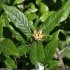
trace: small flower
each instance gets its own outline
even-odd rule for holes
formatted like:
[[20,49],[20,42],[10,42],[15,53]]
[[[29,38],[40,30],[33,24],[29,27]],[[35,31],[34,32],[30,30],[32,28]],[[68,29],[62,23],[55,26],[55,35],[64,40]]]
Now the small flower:
[[33,36],[35,40],[41,41],[43,39],[43,35],[42,30],[35,30]]

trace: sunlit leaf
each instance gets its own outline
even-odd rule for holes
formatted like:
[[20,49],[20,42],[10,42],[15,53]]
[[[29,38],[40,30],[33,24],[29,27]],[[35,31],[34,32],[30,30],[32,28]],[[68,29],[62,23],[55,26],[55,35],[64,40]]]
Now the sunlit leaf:
[[20,56],[27,55],[25,54],[29,51],[30,47],[25,45],[20,45],[22,46],[18,46],[17,48]]
[[9,16],[10,19],[17,28],[18,28],[25,34],[29,37],[30,37],[31,33],[30,27],[30,23],[29,23],[27,18],[26,18],[24,14],[15,7],[12,6],[11,8],[11,6],[3,5],[3,8],[8,16]]
[[[9,39],[5,39],[0,43],[0,47],[4,48],[3,49],[3,53],[6,55],[12,55],[19,56],[18,51],[14,43]],[[15,51],[16,51],[16,52],[15,53]]]
[[18,4],[23,2],[25,0],[15,0],[14,4]]
[[9,68],[17,68],[17,66],[13,59],[12,59],[8,56],[7,55],[5,62],[6,67]]
[[48,62],[53,58],[55,51],[56,53],[56,49],[58,46],[58,39],[59,31],[58,31],[54,33],[51,40],[46,46],[44,49],[45,50],[45,54],[46,56],[45,61]]
[[30,50],[30,59],[33,65],[34,64],[35,64],[39,62],[43,62],[45,57],[44,50],[42,44],[42,43],[37,42],[39,43],[35,42],[32,44],[32,46]]
[[70,0],[68,0],[62,7],[61,9],[60,9],[56,12],[49,16],[46,20],[41,26],[41,27],[45,33],[45,34],[49,34],[58,24],[59,26],[59,23],[65,20],[66,20],[69,15],[70,11]]

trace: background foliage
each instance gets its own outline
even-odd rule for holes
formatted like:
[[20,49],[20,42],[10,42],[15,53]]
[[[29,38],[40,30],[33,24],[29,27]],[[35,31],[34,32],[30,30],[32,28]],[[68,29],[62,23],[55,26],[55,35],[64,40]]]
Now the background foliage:
[[0,0],[0,68],[6,68],[23,69],[29,70],[33,69],[37,69],[36,64],[38,67],[40,63],[41,64],[43,65],[45,70],[70,70],[70,36],[70,0]]

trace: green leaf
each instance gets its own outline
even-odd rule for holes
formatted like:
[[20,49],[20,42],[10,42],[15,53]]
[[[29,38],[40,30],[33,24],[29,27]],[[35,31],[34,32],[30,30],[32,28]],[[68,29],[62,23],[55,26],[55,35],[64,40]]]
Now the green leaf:
[[49,9],[47,5],[42,2],[40,2],[40,7],[39,5],[40,9],[40,13],[43,14],[48,14]]
[[[0,43],[0,55],[4,50],[5,49],[1,46],[1,42]],[[1,37],[0,40],[1,41]]]
[[33,3],[29,3],[29,5],[30,9],[29,7],[27,11],[30,13],[34,13],[38,11],[38,10]]
[[65,58],[70,59],[70,36],[66,36],[66,40],[64,41],[60,41],[60,48],[61,48],[63,52],[62,51],[62,56]]
[[30,24],[28,20],[22,12],[20,11],[15,7],[11,6],[3,5],[3,8],[6,13],[9,17],[10,19],[17,28],[19,29],[25,34],[29,37],[31,36]]
[[69,48],[62,53],[64,55],[62,56],[68,59],[70,59],[70,48]]
[[54,3],[58,2],[56,1],[58,0],[53,0]]
[[43,62],[45,57],[44,50],[42,44],[43,43],[37,42],[33,42],[32,46],[30,50],[30,54],[28,55],[30,55],[30,59],[33,65],[34,64],[35,64],[39,62]]
[[39,17],[37,16],[35,12],[34,14],[25,12],[25,16],[27,17],[29,21],[33,21],[35,19]]
[[28,8],[29,6],[28,10],[26,10],[24,14],[25,14],[25,15],[28,19],[29,20],[31,21],[39,17],[38,16],[36,13],[38,10],[33,3],[29,3]]
[[14,4],[18,4],[23,2],[25,0],[15,0]]
[[3,31],[4,19],[0,18],[0,38],[3,37]]
[[3,27],[5,27],[7,23],[7,17],[5,13],[3,13],[0,18],[0,38],[1,38],[5,37],[3,35]]
[[3,9],[2,8],[2,4],[9,4],[10,2],[10,0],[0,0],[0,16],[1,14]]
[[42,0],[36,0],[36,4],[39,5]]
[[58,64],[59,62],[55,60],[51,60],[49,63],[49,70],[57,70],[58,66]]
[[29,51],[30,47],[25,45],[20,45],[22,46],[18,46],[17,48],[20,56],[24,55]]
[[7,55],[5,62],[6,67],[9,68],[17,68],[17,66],[13,59],[12,59],[8,56]]
[[19,56],[18,51],[14,43],[9,39],[5,39],[0,43],[0,47],[3,47],[3,53],[6,55],[14,55],[18,57]]
[[25,41],[19,32],[18,32],[10,25],[8,26],[12,34],[12,37],[15,38],[23,44],[24,42],[25,44]]
[[58,47],[58,39],[59,31],[58,31],[54,33],[51,40],[46,46],[44,49],[45,51],[45,57],[46,55],[45,61],[48,62],[53,58],[55,52],[57,47]]
[[0,0],[0,5],[3,4],[10,3],[10,0]]
[[70,0],[68,0],[62,7],[61,9],[60,9],[56,12],[49,16],[45,22],[41,25],[40,29],[44,29],[43,30],[45,34],[49,34],[58,24],[59,26],[59,22],[61,22],[65,20],[66,20],[69,15],[70,11]]
[[44,22],[48,16],[49,9],[47,5],[42,2],[40,2],[39,8],[40,6],[40,10],[39,10],[41,15],[40,18],[41,22]]

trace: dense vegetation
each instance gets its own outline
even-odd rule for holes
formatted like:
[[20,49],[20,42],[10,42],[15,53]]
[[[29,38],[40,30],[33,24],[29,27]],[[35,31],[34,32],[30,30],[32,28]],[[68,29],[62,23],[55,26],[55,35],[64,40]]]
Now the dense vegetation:
[[[70,70],[70,15],[69,17],[70,11],[70,0],[0,0],[0,68],[10,68],[19,69],[32,70],[30,69],[39,70]],[[39,69],[36,68],[40,67],[39,68]]]

